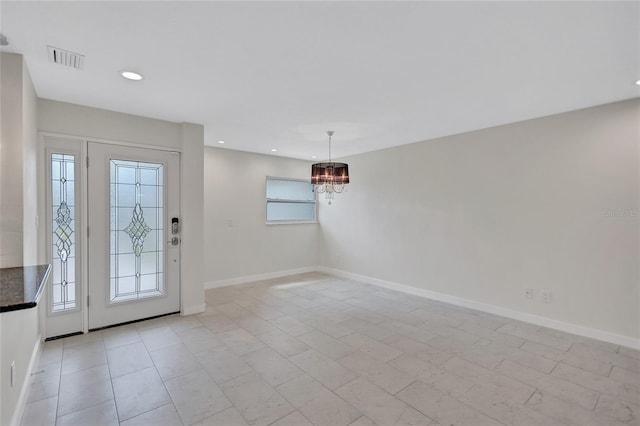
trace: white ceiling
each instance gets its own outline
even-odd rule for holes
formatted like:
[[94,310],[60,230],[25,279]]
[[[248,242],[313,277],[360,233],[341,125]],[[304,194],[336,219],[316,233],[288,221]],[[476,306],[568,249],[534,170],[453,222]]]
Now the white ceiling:
[[[305,159],[327,157],[326,130],[334,129],[334,156],[349,155],[640,96],[640,57],[639,52],[640,2],[133,2],[1,2],[1,30],[11,44],[1,50],[24,54],[39,97],[174,121],[185,121],[205,124],[205,144],[216,146],[224,139],[226,148],[271,154],[271,148],[278,148],[277,155]],[[47,45],[86,54],[85,68],[79,71],[48,62]],[[124,69],[136,70],[146,77],[139,83],[124,80],[118,73]]]

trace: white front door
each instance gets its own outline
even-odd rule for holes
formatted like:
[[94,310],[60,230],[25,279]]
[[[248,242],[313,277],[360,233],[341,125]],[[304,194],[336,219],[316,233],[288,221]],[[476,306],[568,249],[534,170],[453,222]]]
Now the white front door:
[[88,142],[88,297],[89,330],[180,311],[180,240],[179,213],[180,162],[178,153],[150,149]]

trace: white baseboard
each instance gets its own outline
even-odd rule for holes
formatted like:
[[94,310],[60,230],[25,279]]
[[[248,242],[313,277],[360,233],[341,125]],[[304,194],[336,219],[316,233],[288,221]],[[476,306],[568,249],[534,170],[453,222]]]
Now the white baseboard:
[[369,284],[410,294],[459,306],[477,310],[518,320],[586,337],[604,341],[640,350],[640,340],[631,337],[557,320],[552,319],[480,302],[406,285],[383,280],[328,267],[319,266],[316,271]]
[[43,336],[39,335],[36,344],[34,345],[22,388],[12,417],[10,425],[15,426],[20,426],[33,379],[33,374],[37,365],[38,365],[41,353]]
[[202,304],[193,306],[185,307],[182,310],[180,314],[181,316],[185,316],[199,313],[204,312],[206,308],[206,304]]
[[205,282],[204,287],[205,290],[236,285],[258,281],[305,273],[318,271],[317,267],[307,267],[288,270],[284,270],[261,274],[245,276],[222,280]]

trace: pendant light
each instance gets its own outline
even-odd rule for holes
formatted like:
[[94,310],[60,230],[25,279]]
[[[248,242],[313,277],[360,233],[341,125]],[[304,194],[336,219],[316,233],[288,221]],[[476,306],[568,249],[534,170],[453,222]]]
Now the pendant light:
[[312,165],[311,182],[314,186],[314,191],[318,193],[325,193],[330,205],[335,193],[341,193],[345,190],[345,185],[349,183],[349,177],[348,164],[344,163],[333,162],[331,158],[331,141],[334,131],[329,130],[327,134],[329,138],[329,158],[327,162],[316,163]]

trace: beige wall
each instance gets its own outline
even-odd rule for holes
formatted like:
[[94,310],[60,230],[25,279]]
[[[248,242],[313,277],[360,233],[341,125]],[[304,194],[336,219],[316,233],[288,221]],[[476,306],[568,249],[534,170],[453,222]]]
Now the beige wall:
[[[636,99],[349,157],[352,185],[331,206],[321,205],[320,264],[327,267],[462,298],[629,338],[637,343],[640,337],[639,258],[639,146],[640,100]],[[551,303],[543,303],[540,293],[544,288],[552,292]],[[535,289],[534,300],[524,299],[523,292],[526,287]]]
[[1,110],[0,171],[0,267],[21,266],[23,258],[23,149],[23,63],[22,55],[2,53],[0,57],[0,106]]
[[45,99],[38,99],[38,129],[51,132],[74,136],[98,138],[117,141],[166,147],[181,148],[182,132],[179,124],[166,121],[105,110]]
[[310,163],[304,161],[209,147],[205,147],[205,195],[204,199],[205,279],[208,285],[216,285],[227,280],[316,267],[318,224],[266,225],[265,176],[309,179]]
[[[36,366],[35,363],[39,355],[39,351],[43,335],[42,320],[46,315],[46,307],[44,303],[40,303],[37,307],[22,310],[0,313],[0,358],[1,362],[0,379],[0,425],[19,425],[21,412],[26,401],[30,376]],[[11,386],[11,362],[15,362],[15,385]]]
[[202,125],[183,123],[181,127],[182,145],[182,172],[181,211],[182,229],[181,236],[182,240],[181,253],[181,279],[183,290],[181,294],[181,310],[183,314],[197,313],[205,310],[204,299],[204,275],[203,257],[204,239],[202,230],[204,226],[203,210],[204,206],[204,129]]
[[23,82],[22,87],[23,93],[22,97],[23,153],[22,165],[23,171],[23,264],[28,265],[38,264],[39,243],[38,232],[40,228],[40,222],[37,216],[38,210],[38,180],[44,178],[37,166],[38,150],[37,111],[37,97],[26,63],[23,63],[22,76]]
[[[0,57],[0,88],[1,98],[0,115],[1,127],[0,152],[0,267],[9,267],[36,264],[38,260],[38,230],[35,225],[38,208],[37,127],[37,97],[27,68],[22,55],[2,53]],[[0,424],[8,425],[17,420],[20,398],[26,395],[30,363],[35,359],[42,333],[39,316],[43,314],[41,307],[0,314]],[[15,360],[15,385],[11,385],[11,364]]]

